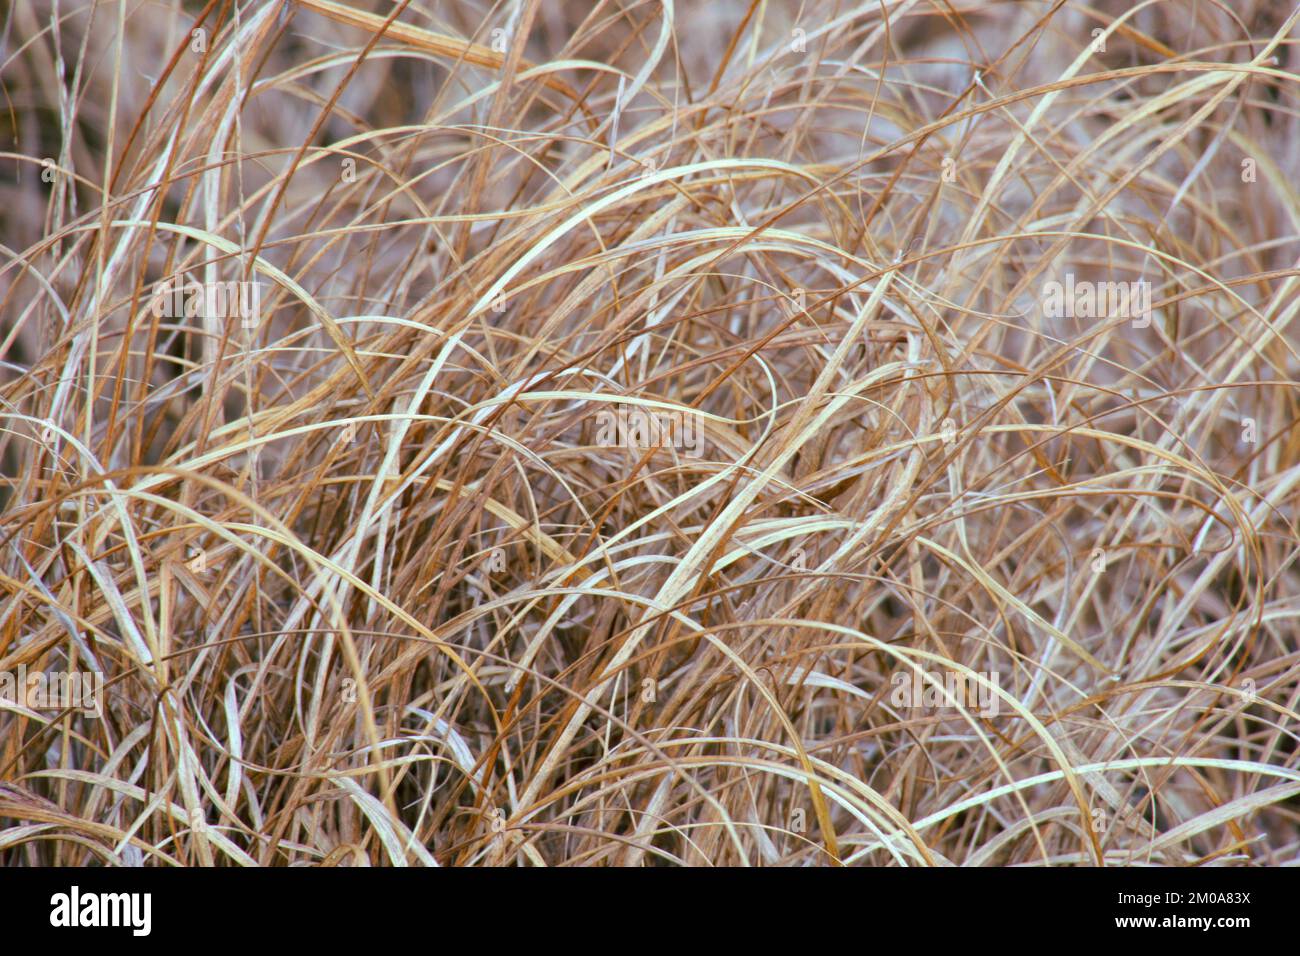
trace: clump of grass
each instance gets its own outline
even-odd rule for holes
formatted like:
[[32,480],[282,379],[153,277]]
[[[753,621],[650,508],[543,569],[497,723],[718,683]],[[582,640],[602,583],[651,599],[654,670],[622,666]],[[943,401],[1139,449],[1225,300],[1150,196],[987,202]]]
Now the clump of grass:
[[0,673],[103,675],[95,711],[21,694],[0,705],[0,864],[250,865],[873,865],[1274,864],[1296,860],[1300,437],[1296,430],[1300,143],[1294,64],[1297,14],[1276,3],[1025,4],[453,3],[258,0],[136,6],[39,2],[10,6],[4,25],[4,262],[0,274],[4,495],[0,571]]

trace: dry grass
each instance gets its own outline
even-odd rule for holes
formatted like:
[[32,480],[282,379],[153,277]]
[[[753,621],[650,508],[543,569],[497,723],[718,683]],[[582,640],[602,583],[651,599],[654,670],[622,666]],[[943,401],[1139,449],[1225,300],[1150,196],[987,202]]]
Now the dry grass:
[[[248,865],[1111,865],[1280,864],[1300,859],[1299,395],[1300,105],[1294,73],[1299,12],[1275,2],[1028,3],[464,2],[19,2],[4,13],[0,376],[4,487],[0,550],[0,671],[102,672],[100,714],[18,697],[0,704],[0,864]],[[217,307],[160,311],[155,291],[173,278],[262,284],[257,322]],[[1066,281],[1147,283],[1151,313],[1053,314],[1046,297]],[[642,423],[673,425],[631,444],[608,427],[619,414]]]

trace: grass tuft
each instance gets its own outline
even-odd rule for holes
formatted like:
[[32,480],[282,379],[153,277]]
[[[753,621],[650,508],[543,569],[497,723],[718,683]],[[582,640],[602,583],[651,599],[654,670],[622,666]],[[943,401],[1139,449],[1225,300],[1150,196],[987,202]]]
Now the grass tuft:
[[34,1],[5,8],[0,55],[0,865],[1270,865],[1300,858],[1300,430],[1300,101],[1294,69],[1300,11],[1261,0],[986,4],[611,3],[258,0],[144,4]]

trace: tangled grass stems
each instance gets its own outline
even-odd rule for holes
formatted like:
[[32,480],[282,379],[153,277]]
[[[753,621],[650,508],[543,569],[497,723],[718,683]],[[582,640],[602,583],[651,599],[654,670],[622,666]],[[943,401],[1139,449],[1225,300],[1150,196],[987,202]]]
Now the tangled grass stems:
[[0,506],[0,846],[0,865],[1271,865],[1294,862],[1300,849],[1297,348],[1300,140],[1294,55],[1300,13],[1276,2],[752,4],[239,0],[144,5],[36,0],[7,8],[0,58],[8,133],[0,279]]

